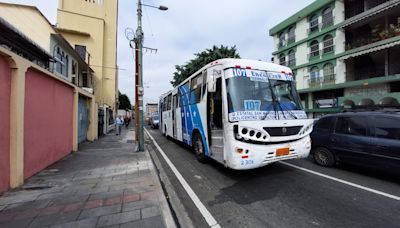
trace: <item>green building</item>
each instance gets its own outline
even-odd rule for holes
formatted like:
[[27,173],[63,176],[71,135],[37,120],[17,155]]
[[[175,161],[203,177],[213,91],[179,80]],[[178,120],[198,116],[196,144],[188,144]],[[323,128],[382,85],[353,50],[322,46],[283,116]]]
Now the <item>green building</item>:
[[269,30],[269,34],[274,38],[275,48],[273,55],[273,62],[288,66],[292,69],[295,76],[298,90],[309,117],[318,117],[325,114],[339,111],[344,108],[371,107],[399,107],[400,99],[400,0],[317,0]]

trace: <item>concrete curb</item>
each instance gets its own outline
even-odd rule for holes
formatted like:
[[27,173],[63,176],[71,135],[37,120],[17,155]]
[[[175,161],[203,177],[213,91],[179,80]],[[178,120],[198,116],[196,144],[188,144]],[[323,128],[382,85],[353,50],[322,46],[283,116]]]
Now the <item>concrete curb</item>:
[[167,201],[162,187],[160,178],[156,171],[156,166],[146,146],[145,149],[146,156],[151,162],[151,167],[152,165],[151,171],[152,173],[156,178],[157,179],[156,183],[158,191],[157,192],[157,196],[160,203],[160,208],[164,221],[165,224],[167,228],[176,228],[177,226],[174,219],[170,208]]
[[167,175],[158,157],[155,153],[156,153],[156,149],[153,143],[146,133],[146,139],[149,140],[147,144],[151,144],[152,148],[150,152],[150,150],[148,150],[154,164],[158,171],[159,180],[163,182],[164,183],[165,191],[167,192],[171,207],[172,207],[176,215],[178,222],[179,227],[191,228],[195,227],[186,210],[178,195],[175,191],[174,188],[169,180]]

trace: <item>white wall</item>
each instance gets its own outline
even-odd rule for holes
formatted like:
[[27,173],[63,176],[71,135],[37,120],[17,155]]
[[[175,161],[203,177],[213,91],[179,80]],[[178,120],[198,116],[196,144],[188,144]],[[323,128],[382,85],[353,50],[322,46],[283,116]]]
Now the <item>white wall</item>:
[[308,69],[309,68],[305,67],[297,70],[296,77],[296,82],[297,86],[296,86],[298,90],[304,89],[308,88],[308,82],[309,74]]
[[296,28],[295,32],[296,36],[296,42],[306,38],[308,37],[307,29],[309,28],[309,24],[306,17],[296,23]]
[[303,43],[299,45],[298,45],[296,49],[296,65],[300,65],[305,64],[309,62],[308,57],[309,52],[309,48],[307,43]]

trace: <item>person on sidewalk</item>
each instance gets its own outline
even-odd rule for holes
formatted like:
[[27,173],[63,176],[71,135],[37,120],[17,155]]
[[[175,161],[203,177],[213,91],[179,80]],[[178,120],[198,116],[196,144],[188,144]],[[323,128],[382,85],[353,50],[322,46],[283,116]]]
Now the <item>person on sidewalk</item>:
[[124,125],[124,121],[121,115],[119,115],[116,119],[116,135],[117,135],[121,134],[122,126]]

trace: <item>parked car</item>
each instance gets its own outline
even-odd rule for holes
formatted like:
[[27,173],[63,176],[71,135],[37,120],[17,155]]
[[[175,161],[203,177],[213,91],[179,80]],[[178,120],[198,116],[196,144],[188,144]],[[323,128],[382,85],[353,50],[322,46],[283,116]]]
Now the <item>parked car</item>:
[[371,167],[383,170],[394,170],[399,173],[400,167],[400,112],[385,112],[362,112],[342,113],[324,116],[318,120],[311,135],[312,141],[312,154],[316,163],[323,166],[332,166],[338,163],[349,163],[362,166]]
[[159,126],[159,117],[158,113],[153,113],[151,116],[150,120],[151,126],[152,128],[157,129]]

